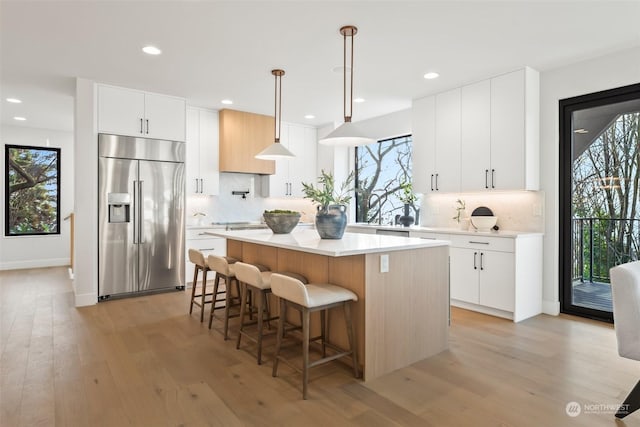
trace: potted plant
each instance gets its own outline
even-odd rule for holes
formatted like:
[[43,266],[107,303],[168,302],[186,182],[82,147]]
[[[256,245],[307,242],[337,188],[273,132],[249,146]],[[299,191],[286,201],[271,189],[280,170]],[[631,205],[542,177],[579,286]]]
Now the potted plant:
[[265,210],[263,213],[263,217],[268,227],[272,230],[274,234],[286,234],[291,232],[297,225],[301,216],[300,212],[288,210]]
[[456,199],[456,215],[452,218],[457,221],[458,224],[461,229],[466,230],[469,225],[469,221],[466,214],[466,206],[465,201],[461,199]]
[[400,186],[401,192],[397,195],[398,199],[404,204],[404,214],[398,218],[398,222],[404,226],[407,227],[414,223],[415,219],[410,213],[409,209],[417,199],[416,195],[412,191],[412,183],[403,182]]
[[302,182],[304,197],[311,200],[317,204],[317,212],[315,222],[317,231],[322,239],[341,239],[344,233],[347,224],[346,205],[351,200],[353,188],[354,172],[350,173],[345,181],[336,190],[334,177],[332,173],[328,173],[322,170],[317,182],[320,185],[317,187],[313,184]]

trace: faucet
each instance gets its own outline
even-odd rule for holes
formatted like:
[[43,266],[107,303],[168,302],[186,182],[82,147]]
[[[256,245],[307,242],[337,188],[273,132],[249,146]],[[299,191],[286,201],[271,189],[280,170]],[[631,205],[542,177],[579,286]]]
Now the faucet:
[[378,208],[378,224],[381,225],[382,223],[381,201],[381,196],[375,193],[371,193],[369,196],[368,201],[368,210],[370,210],[372,205],[372,198],[375,196],[377,198]]

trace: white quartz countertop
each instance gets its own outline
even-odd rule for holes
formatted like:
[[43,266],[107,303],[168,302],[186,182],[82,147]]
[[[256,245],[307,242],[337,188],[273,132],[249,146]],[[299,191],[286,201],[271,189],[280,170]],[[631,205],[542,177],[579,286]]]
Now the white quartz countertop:
[[335,257],[405,250],[444,246],[448,246],[450,242],[441,240],[429,240],[414,238],[356,233],[345,233],[341,240],[321,239],[315,229],[300,229],[288,234],[273,234],[271,230],[214,230],[206,232],[208,234],[229,239],[258,244]]
[[347,226],[351,227],[367,229],[377,229],[384,230],[425,232],[445,234],[474,235],[478,235],[494,237],[508,237],[510,238],[530,236],[542,236],[544,233],[537,232],[510,230],[502,230],[486,232],[478,232],[474,230],[462,230],[458,228],[434,227],[412,226],[408,227],[398,226],[358,223],[352,223]]

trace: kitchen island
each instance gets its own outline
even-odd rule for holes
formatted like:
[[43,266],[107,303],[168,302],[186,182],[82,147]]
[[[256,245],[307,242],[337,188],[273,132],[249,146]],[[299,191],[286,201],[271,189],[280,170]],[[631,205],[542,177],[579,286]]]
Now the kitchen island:
[[[227,255],[249,263],[263,264],[273,271],[289,271],[302,274],[314,283],[330,283],[350,289],[360,298],[352,307],[359,353],[359,361],[363,368],[364,380],[370,380],[438,353],[448,348],[449,302],[449,241],[349,233],[339,240],[321,240],[316,231],[308,229],[277,235],[268,230],[212,231],[208,233],[227,239]],[[341,310],[332,310],[330,340],[341,346],[348,346]],[[318,319],[314,319],[314,327],[319,329]]]

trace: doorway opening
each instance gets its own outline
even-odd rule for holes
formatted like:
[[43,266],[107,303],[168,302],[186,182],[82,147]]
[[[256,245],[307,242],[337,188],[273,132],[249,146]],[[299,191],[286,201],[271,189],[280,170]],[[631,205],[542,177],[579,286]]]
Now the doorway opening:
[[560,101],[560,299],[562,312],[612,322],[613,318],[609,270],[612,266],[640,259],[640,83]]

